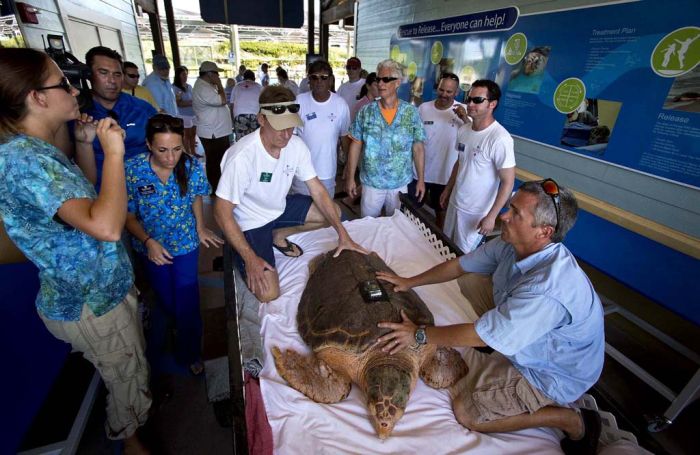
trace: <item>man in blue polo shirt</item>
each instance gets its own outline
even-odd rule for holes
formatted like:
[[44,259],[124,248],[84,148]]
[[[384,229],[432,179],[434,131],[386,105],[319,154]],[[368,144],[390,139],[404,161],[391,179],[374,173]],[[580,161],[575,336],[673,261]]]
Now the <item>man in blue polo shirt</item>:
[[[146,122],[152,116],[156,114],[156,110],[147,102],[122,92],[123,77],[122,62],[120,54],[113,50],[102,46],[98,46],[89,50],[86,55],[86,63],[91,69],[91,83],[92,105],[84,111],[97,120],[107,117],[113,117],[125,132],[125,159],[147,151],[145,133]],[[99,192],[101,181],[101,176],[104,153],[99,142],[96,138],[93,142],[86,143],[76,140],[76,161],[85,175],[95,186]]]
[[[470,253],[441,264],[417,276],[406,278],[379,272],[377,277],[394,285],[396,291],[405,291],[414,287],[457,279],[464,295],[468,298],[478,316],[476,322],[439,327],[417,327],[403,314],[403,323],[380,323],[379,327],[394,330],[378,339],[384,350],[393,354],[407,347],[417,349],[428,343],[443,346],[468,346],[464,356],[470,372],[452,388],[453,407],[457,421],[471,430],[481,432],[505,432],[536,427],[555,427],[566,433],[560,445],[566,454],[595,454],[601,430],[601,417],[596,411],[573,408],[571,404],[582,396],[599,379],[604,359],[604,333],[602,305],[592,285],[572,254],[561,242],[576,220],[577,204],[574,194],[550,179],[524,183],[510,201],[508,211],[501,216],[502,235]],[[492,347],[490,355],[471,348]]]

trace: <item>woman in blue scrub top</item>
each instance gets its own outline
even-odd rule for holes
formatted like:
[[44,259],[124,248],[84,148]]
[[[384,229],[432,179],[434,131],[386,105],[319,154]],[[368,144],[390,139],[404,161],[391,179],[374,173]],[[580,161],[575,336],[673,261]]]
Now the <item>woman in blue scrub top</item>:
[[[151,322],[153,326],[148,351],[155,356],[165,351],[166,327],[171,324],[175,330],[174,356],[177,363],[188,366],[194,375],[202,373],[201,348],[202,326],[199,305],[198,267],[199,244],[217,247],[224,242],[204,225],[202,196],[210,194],[210,187],[200,164],[185,153],[183,119],[159,113],[148,120],[146,128],[146,136],[149,153],[127,160],[126,179],[128,198],[127,230],[132,234],[134,248],[144,261],[148,278],[157,296],[160,312],[155,312]],[[156,320],[161,312],[167,320]]]

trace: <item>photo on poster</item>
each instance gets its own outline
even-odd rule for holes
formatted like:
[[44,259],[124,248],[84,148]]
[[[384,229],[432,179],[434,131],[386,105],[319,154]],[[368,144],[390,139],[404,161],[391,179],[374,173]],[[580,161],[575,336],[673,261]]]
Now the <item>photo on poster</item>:
[[676,77],[666,97],[663,109],[670,110],[674,110],[686,112],[700,112],[700,66],[696,66],[695,69],[681,76]]
[[600,155],[604,154],[611,137],[622,104],[621,102],[586,98],[577,109],[565,115],[565,119],[560,142],[563,145],[575,148],[579,151],[587,151]]
[[543,80],[544,74],[549,58],[551,50],[551,46],[539,46],[530,49],[525,55],[518,66],[511,72],[508,90],[524,93],[538,94]]

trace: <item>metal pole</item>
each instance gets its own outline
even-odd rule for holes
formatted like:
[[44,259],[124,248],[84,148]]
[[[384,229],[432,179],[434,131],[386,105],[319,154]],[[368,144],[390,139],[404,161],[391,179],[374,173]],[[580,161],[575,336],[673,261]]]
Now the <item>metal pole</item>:
[[233,46],[235,59],[234,78],[237,74],[237,71],[241,64],[240,47],[240,42],[238,29],[238,25],[234,24],[232,27]]
[[315,0],[307,0],[308,5],[307,10],[307,19],[308,41],[308,54],[315,54]]
[[172,54],[173,65],[175,68],[181,65],[180,61],[179,48],[177,38],[177,33],[175,24],[174,15],[172,4],[172,0],[163,0],[166,16],[166,20],[168,28],[168,32],[170,41],[170,45]]

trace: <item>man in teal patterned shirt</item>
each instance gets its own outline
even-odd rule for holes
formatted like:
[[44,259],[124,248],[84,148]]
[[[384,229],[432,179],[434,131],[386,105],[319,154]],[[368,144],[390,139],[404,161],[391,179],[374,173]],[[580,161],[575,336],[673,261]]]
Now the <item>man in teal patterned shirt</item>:
[[424,172],[424,143],[426,136],[418,111],[415,107],[398,98],[397,92],[402,80],[403,72],[401,65],[392,60],[384,60],[377,65],[377,77],[380,99],[369,104],[359,111],[351,129],[351,142],[345,175],[347,193],[354,198],[358,192],[354,176],[361,155],[360,180],[363,186],[361,208],[361,216],[379,217],[383,207],[387,216],[391,216],[399,204],[398,193],[407,193],[407,185],[413,180],[413,165],[415,165],[417,179],[416,196],[420,201],[425,193]]

